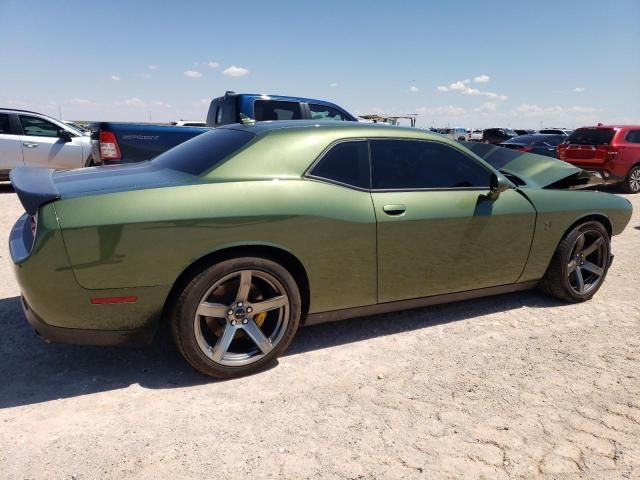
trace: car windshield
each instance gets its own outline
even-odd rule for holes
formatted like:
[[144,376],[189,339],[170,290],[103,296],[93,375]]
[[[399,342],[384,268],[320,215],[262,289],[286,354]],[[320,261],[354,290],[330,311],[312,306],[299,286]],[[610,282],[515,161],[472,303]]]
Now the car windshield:
[[224,128],[219,128],[202,134],[167,151],[155,158],[152,163],[157,166],[171,169],[194,175],[199,175],[217,165],[250,142],[256,136],[250,132]]
[[568,144],[591,145],[602,145],[610,143],[615,133],[614,129],[592,128],[586,128],[584,129],[579,129],[570,135],[566,141]]
[[511,129],[506,129],[504,130],[507,135],[514,135],[514,136],[518,134],[513,130]]

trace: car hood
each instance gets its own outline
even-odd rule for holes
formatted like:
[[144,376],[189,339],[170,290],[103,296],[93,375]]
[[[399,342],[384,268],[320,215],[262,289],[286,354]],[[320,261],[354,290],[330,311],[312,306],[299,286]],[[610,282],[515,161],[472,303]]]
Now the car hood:
[[151,162],[140,163],[117,166],[94,167],[65,171],[55,171],[51,169],[42,169],[30,167],[20,167],[13,169],[10,173],[10,178],[14,189],[27,213],[34,215],[41,205],[59,199],[72,198],[81,196],[102,194],[179,185],[193,180],[194,176],[178,171],[156,166]]
[[515,177],[525,183],[518,182],[522,187],[545,188],[583,188],[602,183],[602,179],[597,175],[583,170],[566,162],[549,157],[510,149],[498,146],[475,142],[459,142],[497,170],[503,173],[513,181]]

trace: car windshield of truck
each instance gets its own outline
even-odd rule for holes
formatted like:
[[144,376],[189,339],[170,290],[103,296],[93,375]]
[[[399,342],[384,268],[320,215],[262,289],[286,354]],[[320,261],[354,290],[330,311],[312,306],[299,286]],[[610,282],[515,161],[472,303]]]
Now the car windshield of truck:
[[224,160],[247,144],[255,137],[254,133],[224,128],[219,128],[197,136],[163,153],[154,159],[151,163],[159,167],[171,169],[194,175],[199,175],[219,164]]
[[570,135],[566,141],[567,144],[590,145],[594,145],[592,146],[610,144],[615,132],[613,129],[593,128],[588,129],[578,129]]

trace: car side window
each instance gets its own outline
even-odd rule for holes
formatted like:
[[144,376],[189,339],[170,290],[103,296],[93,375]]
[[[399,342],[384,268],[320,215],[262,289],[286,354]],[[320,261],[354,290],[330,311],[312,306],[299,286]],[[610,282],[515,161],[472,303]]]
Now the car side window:
[[373,189],[398,189],[407,190],[422,189],[489,188],[492,175],[491,171],[462,152],[448,145],[429,141],[403,140],[370,140]]
[[366,189],[370,189],[370,171],[368,146],[366,141],[362,140],[360,141],[346,141],[338,143],[328,150],[310,172],[310,176],[316,177],[360,188]]
[[12,133],[10,125],[9,115],[7,114],[0,114],[0,134],[12,134]]
[[326,106],[314,104],[309,104],[309,108],[311,112],[311,118],[315,120],[333,120],[342,121],[346,120],[342,112],[334,108]]
[[299,102],[280,101],[270,100],[256,100],[254,103],[254,119],[257,121],[282,120],[298,120],[302,118],[301,110],[301,106]]
[[21,115],[19,117],[23,129],[24,135],[30,136],[53,137],[57,137],[60,127],[46,120],[36,117]]
[[640,144],[640,130],[632,130],[630,131],[629,131],[626,137],[626,141],[630,142],[628,143],[633,143]]

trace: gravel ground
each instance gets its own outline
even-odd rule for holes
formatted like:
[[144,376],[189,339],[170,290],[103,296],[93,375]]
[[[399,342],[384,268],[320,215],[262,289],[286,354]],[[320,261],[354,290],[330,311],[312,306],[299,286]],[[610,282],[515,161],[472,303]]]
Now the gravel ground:
[[[185,478],[499,478],[640,478],[640,300],[637,295],[640,267],[640,195],[631,198],[637,209],[627,230],[612,243],[617,258],[602,289],[592,301],[579,305],[563,305],[533,291],[303,329],[277,367],[254,376],[220,383],[195,374],[179,356],[165,333],[146,349],[99,348],[44,344],[24,322],[5,241],[0,246],[0,479]],[[0,185],[0,237],[5,239],[21,210],[11,188]]]

